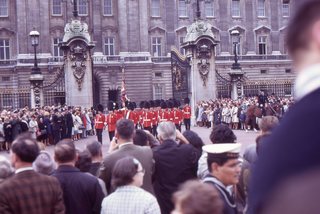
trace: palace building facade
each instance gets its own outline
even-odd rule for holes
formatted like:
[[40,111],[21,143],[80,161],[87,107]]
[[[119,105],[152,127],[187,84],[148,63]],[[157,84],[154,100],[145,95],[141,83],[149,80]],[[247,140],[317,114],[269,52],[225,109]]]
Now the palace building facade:
[[[187,27],[193,23],[198,0],[78,0],[78,9],[80,20],[88,24],[89,30],[95,46],[91,53],[93,62],[93,71],[94,103],[101,103],[106,105],[109,100],[119,100],[122,80],[125,79],[127,95],[132,100],[138,102],[142,100],[161,99],[168,99],[172,97],[171,49],[176,47],[183,56],[184,52],[181,46],[187,33]],[[230,32],[235,29],[240,32],[240,42],[237,46],[237,52],[242,69],[245,74],[244,95],[255,95],[259,90],[263,90],[270,94],[274,93],[280,96],[293,96],[293,83],[295,76],[285,45],[285,39],[286,27],[295,7],[295,0],[199,0],[202,19],[210,23],[215,37],[219,42],[215,49],[216,59],[216,70],[217,80],[217,97],[226,97],[230,95],[229,73],[234,59]],[[65,102],[65,90],[63,78],[63,52],[58,45],[62,40],[66,23],[73,19],[73,5],[70,0],[0,0],[0,107],[21,107],[30,103],[30,86],[29,77],[34,61],[34,52],[29,35],[29,31],[36,30],[40,33],[40,42],[37,48],[38,64],[44,76],[45,105],[61,104]]]

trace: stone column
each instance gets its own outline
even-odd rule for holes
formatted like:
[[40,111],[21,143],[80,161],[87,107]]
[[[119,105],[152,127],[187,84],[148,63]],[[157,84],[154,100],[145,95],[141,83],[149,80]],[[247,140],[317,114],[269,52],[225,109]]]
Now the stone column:
[[75,43],[70,44],[70,48],[67,54],[67,59],[65,62],[65,75],[66,97],[66,101],[67,105],[72,106],[79,106],[88,108],[93,106],[93,91],[92,80],[93,82],[92,75],[92,61],[90,56],[90,52],[89,48],[82,43],[73,42]]
[[36,108],[40,107],[44,105],[44,99],[42,85],[43,87],[43,82],[44,78],[42,74],[31,74],[29,81],[30,81],[31,85],[31,94],[30,92],[31,98],[31,108]]

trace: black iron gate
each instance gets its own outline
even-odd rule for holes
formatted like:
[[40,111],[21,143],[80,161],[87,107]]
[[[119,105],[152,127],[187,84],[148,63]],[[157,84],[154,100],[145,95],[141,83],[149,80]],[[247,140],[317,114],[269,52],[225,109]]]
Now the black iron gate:
[[172,85],[173,97],[177,100],[182,101],[185,99],[184,98],[188,97],[188,82],[190,70],[190,66],[187,58],[186,57],[181,55],[176,49],[172,49],[171,52],[171,63],[172,81]]

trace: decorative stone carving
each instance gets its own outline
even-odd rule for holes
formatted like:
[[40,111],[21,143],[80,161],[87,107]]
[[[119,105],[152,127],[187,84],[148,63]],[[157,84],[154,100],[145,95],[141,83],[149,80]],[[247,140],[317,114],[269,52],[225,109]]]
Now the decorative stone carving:
[[75,45],[70,47],[70,59],[72,63],[71,66],[73,70],[73,74],[78,84],[78,89],[81,90],[84,77],[86,69],[86,64],[85,62],[87,58],[86,49],[87,48],[83,45],[77,44]]
[[67,42],[68,41],[72,38],[76,37],[80,37],[85,38],[87,42],[90,42],[91,40],[90,33],[89,35],[88,29],[88,25],[85,23],[81,23],[80,20],[72,20],[71,23],[67,23],[64,30],[65,33],[63,38],[63,42]]
[[210,68],[210,64],[207,59],[203,58],[204,59],[200,59],[198,64],[198,68],[201,78],[203,82],[203,86],[206,86],[209,73]]
[[185,38],[184,43],[197,41],[196,40],[200,37],[203,36],[208,36],[214,39],[214,35],[211,29],[212,29],[212,25],[209,23],[202,20],[198,20],[195,22],[187,28],[187,34]]

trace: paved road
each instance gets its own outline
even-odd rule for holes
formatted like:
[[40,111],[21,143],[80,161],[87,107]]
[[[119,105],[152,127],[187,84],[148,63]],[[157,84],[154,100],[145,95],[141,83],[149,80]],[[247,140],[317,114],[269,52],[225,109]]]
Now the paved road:
[[[236,130],[234,131],[237,137],[237,142],[242,144],[242,150],[241,148],[242,153],[247,146],[252,144],[255,143],[255,138],[256,138],[258,134],[254,132],[251,132],[247,133],[244,131]],[[200,127],[192,127],[192,130],[198,133],[199,136],[203,139],[204,143],[209,144],[210,142],[209,137],[211,129]],[[96,136],[88,136],[90,137],[75,142],[76,147],[80,150],[83,150],[86,146],[89,143],[96,139]],[[103,133],[103,141],[104,139],[103,148],[103,152],[105,155],[107,151],[109,146],[109,139],[108,134],[105,130]],[[49,146],[45,149],[48,151],[52,154],[53,154],[53,150],[54,146]],[[0,155],[3,155],[8,157],[10,155],[6,152],[0,152]]]

